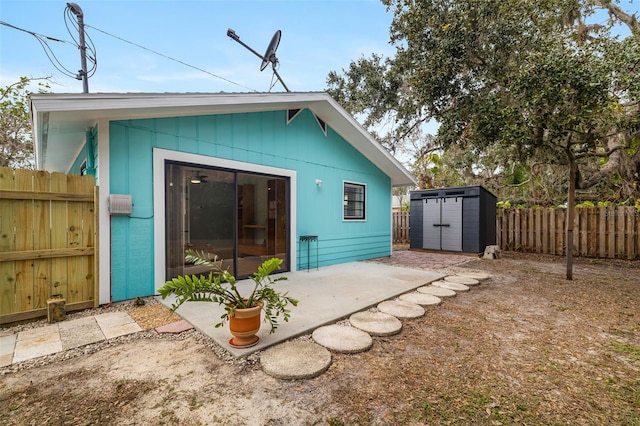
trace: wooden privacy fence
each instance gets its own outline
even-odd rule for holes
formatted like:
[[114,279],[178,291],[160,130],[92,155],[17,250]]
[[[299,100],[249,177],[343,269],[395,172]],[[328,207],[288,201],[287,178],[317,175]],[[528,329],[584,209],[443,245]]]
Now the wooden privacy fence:
[[[577,208],[574,223],[573,247],[575,255],[586,257],[633,259],[640,259],[640,213],[634,207],[594,207],[594,208]],[[530,209],[497,209],[496,220],[496,243],[504,250],[530,252],[560,255],[566,254],[566,209],[534,208]],[[393,244],[409,244],[409,212],[393,212]]]
[[93,176],[68,175],[61,173],[0,168],[0,324],[47,315],[47,300],[54,295],[61,295],[66,301],[66,311],[98,306],[97,225],[97,189]]
[[[592,208],[577,208],[573,228],[573,253],[578,256],[588,257],[636,259],[640,257],[640,214],[634,207],[596,207]],[[540,208],[536,209],[497,209],[497,244],[504,250],[510,250],[561,255],[566,254],[566,209]]]
[[410,211],[395,211],[392,213],[393,219],[392,236],[393,240],[393,244],[409,244],[409,225]]

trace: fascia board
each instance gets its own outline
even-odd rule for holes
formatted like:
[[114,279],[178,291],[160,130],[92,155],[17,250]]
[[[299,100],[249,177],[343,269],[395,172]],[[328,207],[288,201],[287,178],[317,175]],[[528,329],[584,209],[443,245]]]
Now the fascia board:
[[[122,119],[209,114],[219,114],[268,111],[298,108],[308,108],[330,125],[335,131],[390,177],[393,186],[415,185],[416,181],[406,169],[348,113],[330,96],[324,92],[286,92],[284,93],[185,93],[175,94],[171,93],[81,94],[32,94],[31,101],[34,117],[40,117],[47,112],[51,113],[50,120],[60,121],[73,117],[77,119],[83,116],[88,120],[107,119],[111,120]],[[34,124],[38,122],[36,118]]]

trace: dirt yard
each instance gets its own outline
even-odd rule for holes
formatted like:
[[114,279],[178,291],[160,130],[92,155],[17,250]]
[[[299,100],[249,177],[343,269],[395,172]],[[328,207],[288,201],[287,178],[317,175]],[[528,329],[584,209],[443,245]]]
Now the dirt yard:
[[565,281],[564,258],[506,254],[499,260],[473,260],[450,271],[466,269],[488,271],[494,278],[431,309],[422,318],[403,321],[403,331],[395,336],[375,339],[371,350],[358,354],[334,354],[331,369],[315,379],[300,381],[281,381],[262,373],[258,355],[242,361],[223,360],[205,339],[193,330],[175,338],[157,337],[151,332],[63,360],[16,371],[0,370],[0,425],[10,425],[332,425],[640,425],[640,262],[576,260],[573,281]]

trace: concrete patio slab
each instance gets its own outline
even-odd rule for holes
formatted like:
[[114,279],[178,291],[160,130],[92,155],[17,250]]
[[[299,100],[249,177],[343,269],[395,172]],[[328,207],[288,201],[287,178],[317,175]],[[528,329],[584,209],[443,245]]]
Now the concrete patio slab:
[[[289,295],[299,300],[299,306],[291,308],[291,318],[289,322],[281,322],[275,334],[269,334],[270,329],[264,322],[258,335],[260,339],[259,343],[249,348],[233,348],[228,343],[230,336],[227,325],[215,329],[215,325],[224,311],[218,304],[203,302],[190,302],[184,304],[175,312],[198,330],[214,340],[234,356],[242,357],[298,336],[310,333],[317,328],[348,317],[353,313],[375,306],[382,301],[391,299],[442,278],[446,275],[434,272],[386,265],[370,262],[353,262],[344,264],[328,266],[315,270],[283,273],[288,279],[275,284],[276,291],[288,291]],[[238,283],[242,293],[248,291],[252,283],[247,280]],[[170,307],[174,299],[170,298],[163,300],[159,298],[161,302]]]

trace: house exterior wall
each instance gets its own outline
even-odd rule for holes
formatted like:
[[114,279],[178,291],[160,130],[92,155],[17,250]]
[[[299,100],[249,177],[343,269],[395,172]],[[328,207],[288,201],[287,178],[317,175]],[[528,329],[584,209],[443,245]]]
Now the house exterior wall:
[[[109,125],[109,193],[114,194],[131,194],[134,205],[131,217],[112,216],[111,221],[111,288],[113,301],[154,294],[154,247],[163,241],[155,241],[153,198],[153,148],[232,160],[238,162],[296,171],[297,183],[291,209],[295,211],[294,241],[298,242],[298,236],[308,234],[319,235],[319,266],[391,255],[391,183],[388,177],[329,127],[325,136],[312,113],[306,109],[287,125],[285,111],[112,121]],[[362,221],[343,221],[343,185],[345,181],[366,184],[366,219]],[[293,269],[297,269],[297,247],[291,247],[290,252]],[[316,179],[322,180],[322,185],[316,185]]]
[[81,169],[82,165],[86,160],[87,166],[87,174],[94,175],[96,178],[96,183],[98,186],[98,147],[97,126],[94,126],[91,130],[87,132],[85,142],[73,161],[68,173],[77,174],[81,174]]

